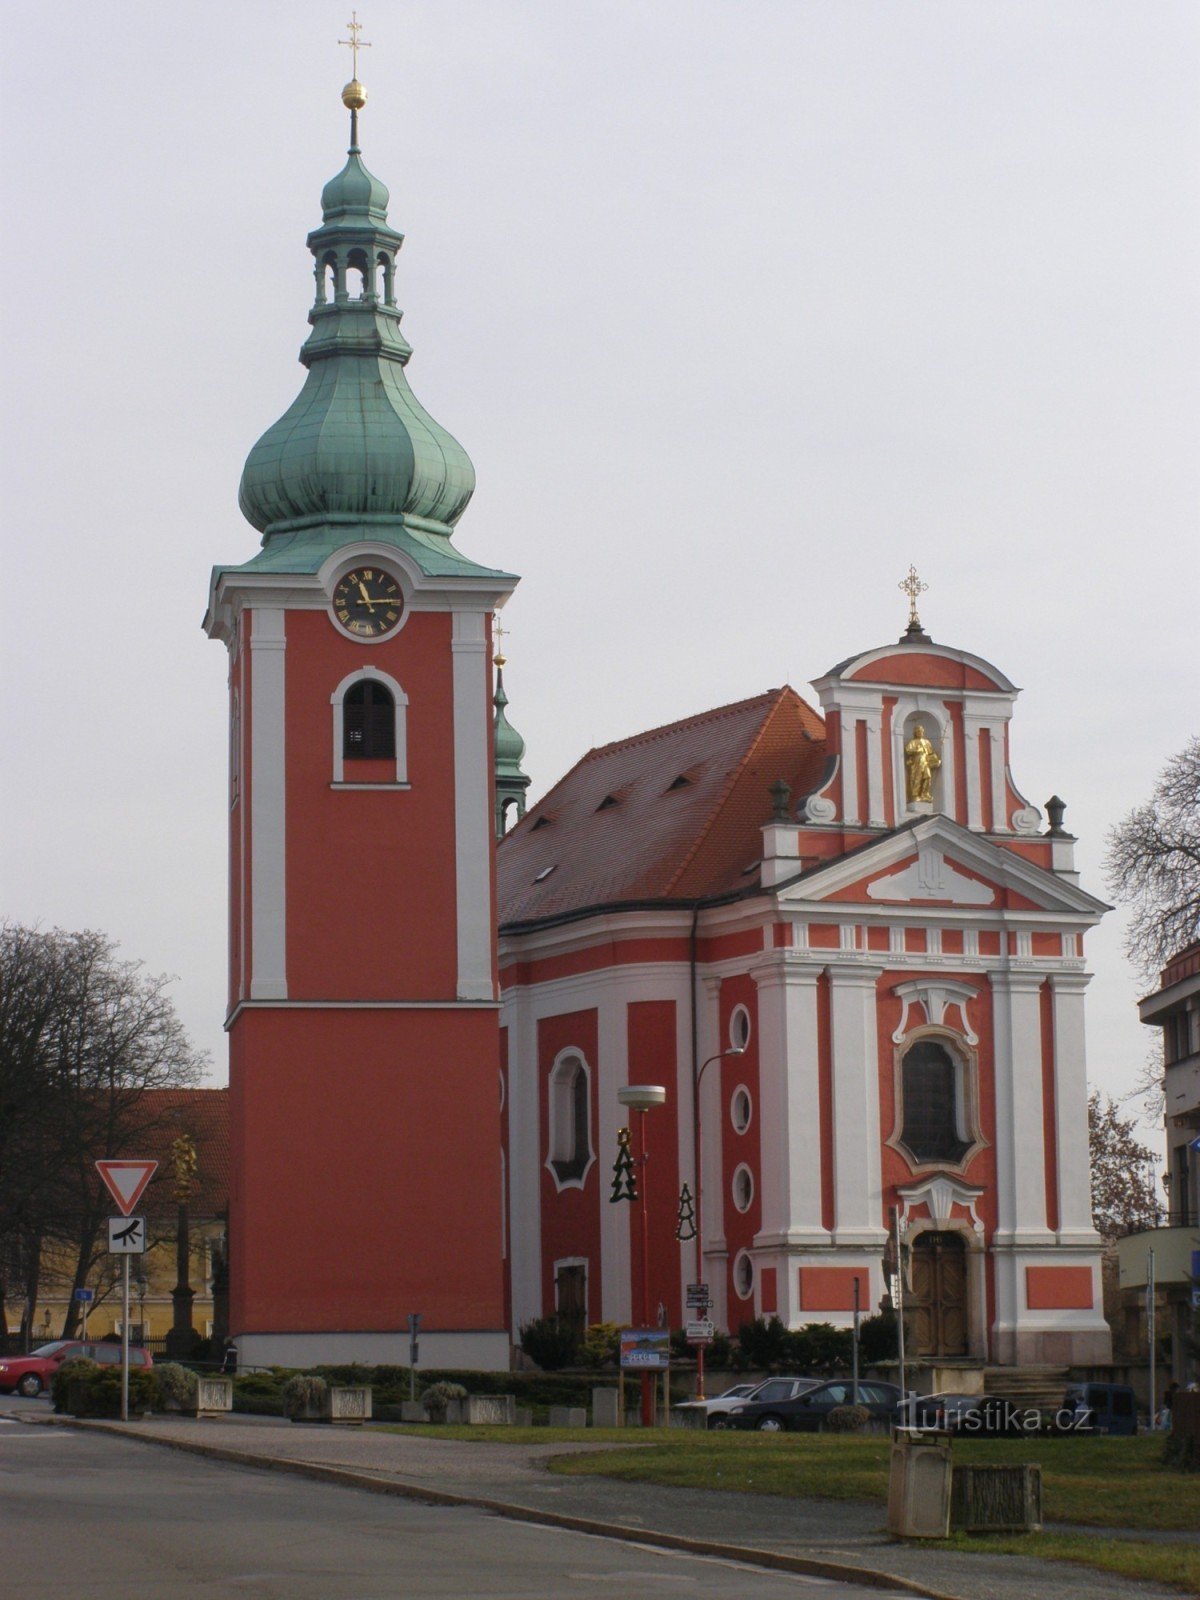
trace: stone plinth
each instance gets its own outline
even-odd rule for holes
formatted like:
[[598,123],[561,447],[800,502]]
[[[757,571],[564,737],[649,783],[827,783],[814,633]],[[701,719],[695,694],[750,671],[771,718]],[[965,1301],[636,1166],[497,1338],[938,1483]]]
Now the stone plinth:
[[597,1387],[592,1389],[592,1422],[594,1427],[613,1428],[620,1426],[619,1391],[611,1387]]
[[514,1395],[469,1395],[465,1402],[466,1415],[465,1420],[468,1424],[479,1425],[510,1425],[515,1424],[516,1400]]
[[216,1415],[233,1412],[233,1381],[231,1377],[215,1376],[198,1376],[195,1402],[195,1413],[198,1417]]
[[337,1424],[362,1425],[372,1414],[371,1400],[373,1391],[368,1386],[340,1386],[330,1388],[327,1393],[325,1408],[326,1421]]
[[553,1428],[585,1428],[587,1424],[587,1410],[583,1407],[551,1406],[549,1410],[549,1426]]

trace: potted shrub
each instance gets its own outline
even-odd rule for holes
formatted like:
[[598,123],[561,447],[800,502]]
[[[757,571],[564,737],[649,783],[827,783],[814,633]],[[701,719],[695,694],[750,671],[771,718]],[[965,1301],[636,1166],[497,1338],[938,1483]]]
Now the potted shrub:
[[292,1374],[282,1386],[281,1394],[284,1415],[294,1422],[324,1420],[328,1387],[324,1378],[313,1374]]
[[73,1381],[77,1382],[88,1373],[97,1369],[97,1363],[91,1359],[83,1356],[70,1359],[60,1365],[51,1377],[51,1391],[55,1411],[60,1413],[69,1412],[72,1408],[70,1404],[70,1387]]
[[[422,1392],[421,1401],[430,1422],[442,1424],[449,1420],[458,1421],[461,1402],[467,1398],[467,1391],[462,1385],[448,1382],[439,1382],[431,1385]],[[448,1416],[452,1406],[454,1410],[454,1416]]]
[[157,1405],[165,1412],[194,1412],[198,1385],[197,1377],[194,1372],[174,1361],[154,1365],[152,1370],[154,1379]]

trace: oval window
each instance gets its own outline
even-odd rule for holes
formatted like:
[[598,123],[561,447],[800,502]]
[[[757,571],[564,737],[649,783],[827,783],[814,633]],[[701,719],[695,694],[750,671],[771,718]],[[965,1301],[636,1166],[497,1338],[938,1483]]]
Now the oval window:
[[752,1119],[752,1101],[748,1090],[743,1086],[739,1086],[735,1091],[732,1097],[730,1110],[731,1120],[735,1131],[740,1134],[745,1133],[749,1126]]
[[733,1203],[739,1212],[744,1213],[750,1208],[754,1194],[754,1183],[753,1176],[748,1166],[743,1164],[738,1166],[733,1175],[732,1190]]
[[733,1270],[734,1287],[737,1294],[741,1299],[748,1299],[752,1295],[754,1284],[754,1269],[752,1260],[747,1252],[741,1251],[735,1259]]
[[731,1015],[729,1027],[729,1043],[731,1049],[744,1050],[748,1045],[751,1034],[751,1024],[748,1009],[743,1005],[737,1005]]

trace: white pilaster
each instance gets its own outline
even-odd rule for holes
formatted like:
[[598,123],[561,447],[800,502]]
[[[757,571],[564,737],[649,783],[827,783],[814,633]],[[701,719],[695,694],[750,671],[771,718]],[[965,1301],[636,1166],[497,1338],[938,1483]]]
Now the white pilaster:
[[255,999],[286,999],[286,874],[285,611],[274,607],[252,610],[250,633],[251,717],[251,855],[252,937],[250,998]]
[[982,831],[983,825],[979,733],[982,724],[981,719],[968,713],[964,713],[964,753],[967,801],[967,814],[966,824],[971,830]]
[[995,1245],[1045,1244],[1051,1236],[1046,1225],[1040,991],[1042,979],[1037,973],[1001,971],[990,974],[993,997],[994,1072],[996,1101],[996,1155],[998,1224],[994,1237]]
[[842,815],[847,823],[853,824],[860,823],[857,764],[857,718],[854,709],[842,709],[840,713],[841,731]]
[[629,1122],[630,1113],[618,1102],[616,1090],[629,1083],[627,999],[611,981],[599,985],[594,1002],[597,1014],[597,1075],[599,1176],[598,1199],[600,1210],[600,1262],[603,1320],[628,1324],[632,1319],[630,1218],[635,1208],[628,1204],[609,1204],[610,1169],[617,1147],[617,1130]]
[[1082,973],[1053,974],[1050,979],[1053,996],[1056,1142],[1059,1198],[1059,1242],[1093,1244],[1096,1238],[1091,1219],[1090,1164],[1088,1125],[1084,998],[1090,975]]
[[[761,1228],[755,1246],[827,1245],[830,1237],[822,1225],[817,1004],[818,971],[813,965],[791,963],[781,951],[774,961],[752,970],[758,986]],[[785,1320],[790,1307],[783,1273],[781,1277],[779,1315]]]
[[494,998],[492,951],[494,935],[491,878],[492,823],[488,766],[488,717],[485,614],[480,611],[456,611],[453,615],[453,691],[458,999],[485,1000]]
[[518,988],[506,1003],[501,1017],[508,1029],[508,1067],[506,1108],[509,1133],[510,1261],[514,1328],[543,1314],[541,1266],[541,1165],[536,1022],[530,995]]
[[835,1216],[834,1242],[838,1245],[854,1244],[875,1245],[885,1241],[886,1231],[882,1223],[882,1189],[880,1149],[877,981],[883,969],[856,964],[852,966],[830,965]]
[[1005,750],[1006,725],[1002,722],[992,722],[990,729],[991,782],[993,802],[993,831],[998,833],[1011,832],[1008,814]]
[[882,708],[867,710],[865,717],[867,732],[869,819],[871,827],[886,827],[884,790],[883,759]]

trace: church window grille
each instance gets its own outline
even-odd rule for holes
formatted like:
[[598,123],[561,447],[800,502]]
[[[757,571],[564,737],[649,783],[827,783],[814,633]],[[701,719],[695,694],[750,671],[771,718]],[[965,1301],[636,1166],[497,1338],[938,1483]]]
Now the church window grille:
[[559,1187],[581,1187],[594,1157],[591,1147],[590,1074],[582,1055],[570,1051],[559,1057],[551,1071],[549,1087],[550,1143],[549,1165]]
[[913,1043],[904,1054],[902,1068],[903,1142],[917,1162],[960,1162],[973,1142],[963,1135],[963,1113],[960,1067],[945,1046],[936,1039],[922,1038]]
[[343,759],[348,760],[394,759],[396,753],[395,734],[395,702],[387,687],[376,680],[364,679],[352,685],[345,694],[343,705]]

